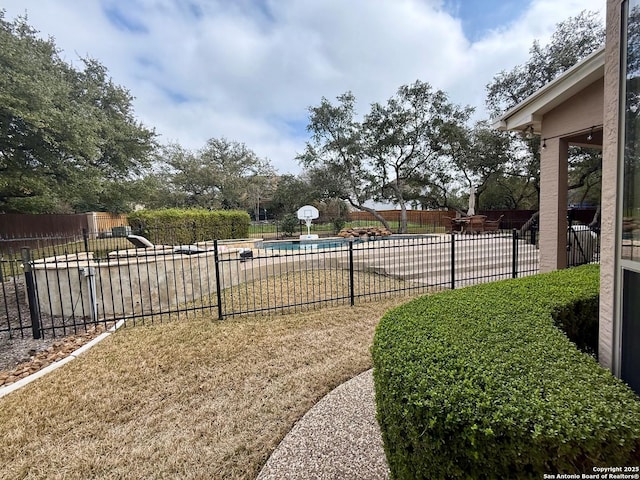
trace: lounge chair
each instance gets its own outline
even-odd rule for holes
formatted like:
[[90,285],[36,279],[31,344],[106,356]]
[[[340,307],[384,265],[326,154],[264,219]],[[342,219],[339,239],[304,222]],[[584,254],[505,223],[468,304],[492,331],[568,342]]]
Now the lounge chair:
[[137,248],[153,248],[155,245],[146,238],[142,236],[136,235],[128,235],[126,238]]
[[[158,253],[165,253],[169,251],[176,253],[191,255],[204,253],[212,249],[203,248],[197,245],[180,245],[176,246],[154,245],[153,243],[143,236],[137,235],[128,235],[127,238],[137,249],[152,249]],[[218,251],[222,253],[228,249],[224,246],[218,247]]]

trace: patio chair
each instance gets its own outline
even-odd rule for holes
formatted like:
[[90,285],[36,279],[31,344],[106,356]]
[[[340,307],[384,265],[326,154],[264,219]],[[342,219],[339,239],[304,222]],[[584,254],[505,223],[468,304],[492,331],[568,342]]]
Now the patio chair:
[[455,221],[458,219],[451,217],[445,216],[441,217],[446,220],[445,230],[446,228],[446,233],[450,234],[456,232],[461,232],[463,224],[458,221]]
[[470,233],[475,234],[484,232],[486,217],[485,215],[472,215],[468,224],[465,229],[466,233]]
[[486,220],[484,224],[484,231],[486,232],[490,232],[494,233],[499,231],[501,219],[502,219],[504,215],[500,215],[500,217],[496,220]]

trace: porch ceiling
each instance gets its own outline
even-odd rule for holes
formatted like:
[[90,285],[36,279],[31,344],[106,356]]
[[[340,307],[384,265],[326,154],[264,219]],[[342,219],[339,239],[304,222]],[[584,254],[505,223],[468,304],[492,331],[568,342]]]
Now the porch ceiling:
[[593,131],[586,131],[567,138],[567,140],[570,145],[589,148],[594,148],[601,149],[603,144],[603,133],[602,126],[598,128],[594,128]]

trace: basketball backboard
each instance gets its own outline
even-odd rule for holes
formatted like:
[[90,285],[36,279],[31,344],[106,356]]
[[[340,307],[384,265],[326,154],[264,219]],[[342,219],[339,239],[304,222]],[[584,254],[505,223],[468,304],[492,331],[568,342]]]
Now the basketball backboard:
[[319,218],[319,212],[317,208],[310,205],[306,205],[297,210],[297,218],[301,220],[313,220]]

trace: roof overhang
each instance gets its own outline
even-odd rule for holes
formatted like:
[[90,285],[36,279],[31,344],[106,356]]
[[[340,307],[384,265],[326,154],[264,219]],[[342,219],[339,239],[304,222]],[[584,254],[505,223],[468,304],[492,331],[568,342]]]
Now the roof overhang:
[[543,115],[553,109],[596,81],[604,77],[604,69],[605,59],[603,47],[590,55],[541,88],[493,122],[493,127],[499,130],[508,131],[524,130],[533,127],[533,133],[540,134]]

